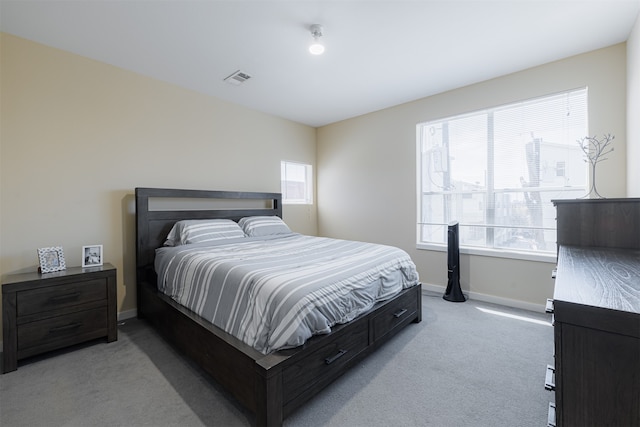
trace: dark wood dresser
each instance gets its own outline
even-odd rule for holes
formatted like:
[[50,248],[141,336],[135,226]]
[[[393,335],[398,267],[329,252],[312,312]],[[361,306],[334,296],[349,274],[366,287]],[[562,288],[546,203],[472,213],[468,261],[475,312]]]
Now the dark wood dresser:
[[6,276],[2,283],[3,309],[3,373],[16,370],[18,360],[56,349],[98,338],[106,337],[108,342],[117,340],[116,285],[116,269],[110,263],[102,266],[86,268],[74,267],[58,272],[42,274],[33,272]]
[[553,300],[555,365],[555,383],[547,386],[555,392],[555,414],[550,410],[549,424],[560,427],[573,426],[640,426],[640,199],[554,200],[557,211],[557,228],[558,260]]

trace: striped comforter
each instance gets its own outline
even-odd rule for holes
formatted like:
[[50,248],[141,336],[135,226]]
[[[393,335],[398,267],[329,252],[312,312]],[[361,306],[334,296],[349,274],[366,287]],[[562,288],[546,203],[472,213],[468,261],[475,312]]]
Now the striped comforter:
[[359,242],[292,234],[283,236],[253,237],[227,240],[222,243],[207,243],[161,248],[157,250],[155,263],[158,276],[158,289],[176,301],[264,354],[277,350],[302,345],[311,335],[329,333],[332,325],[348,322],[369,309],[377,302],[390,298],[404,289],[418,284],[418,275],[414,264],[407,253],[395,247]]

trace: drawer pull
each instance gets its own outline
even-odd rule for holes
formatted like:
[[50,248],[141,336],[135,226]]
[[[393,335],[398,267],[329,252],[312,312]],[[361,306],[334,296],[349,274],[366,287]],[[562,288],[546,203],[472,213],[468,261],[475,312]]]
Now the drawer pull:
[[407,309],[403,309],[399,311],[394,313],[393,315],[395,318],[399,318],[405,314],[408,310]]
[[553,377],[555,373],[555,369],[552,365],[547,365],[547,368],[545,378],[545,389],[547,390],[554,391],[555,389],[555,384],[553,380]]
[[54,296],[50,298],[50,301],[55,303],[70,300],[77,299],[80,295],[79,291],[63,295]]
[[548,412],[548,418],[547,427],[556,427],[556,408],[555,403],[551,402],[549,403]]
[[347,353],[347,350],[342,349],[340,350],[339,350],[337,354],[331,357],[325,359],[325,364],[328,365],[334,362],[341,357]]
[[77,328],[81,326],[81,323],[72,323],[67,325],[56,327],[54,327],[49,330],[50,333],[53,333],[68,330]]
[[554,300],[552,299],[547,299],[546,301],[545,312],[548,313],[554,313]]

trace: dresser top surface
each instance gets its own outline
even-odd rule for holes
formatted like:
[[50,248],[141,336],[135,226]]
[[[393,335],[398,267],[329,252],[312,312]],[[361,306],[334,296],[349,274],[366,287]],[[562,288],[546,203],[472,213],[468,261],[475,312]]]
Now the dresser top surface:
[[618,204],[621,203],[640,203],[640,198],[603,198],[599,199],[555,199],[551,202],[556,205],[561,204],[591,204],[614,203]]
[[640,250],[632,250],[626,249],[570,246],[560,246],[559,251],[554,300],[640,314]]

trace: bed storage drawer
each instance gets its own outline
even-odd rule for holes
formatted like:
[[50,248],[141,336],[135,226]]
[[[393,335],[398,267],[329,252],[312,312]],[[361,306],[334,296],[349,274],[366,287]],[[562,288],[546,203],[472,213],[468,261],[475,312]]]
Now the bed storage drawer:
[[382,310],[376,314],[373,320],[373,342],[377,341],[395,328],[411,320],[415,319],[418,308],[416,298],[414,293],[406,293],[396,300],[390,303]]
[[[346,364],[368,346],[368,329],[366,319],[360,319],[358,328],[343,329],[317,349],[306,356],[296,361],[283,370],[283,400],[285,404],[308,391],[324,387],[342,373]],[[323,382],[323,384],[319,384],[318,379]]]

